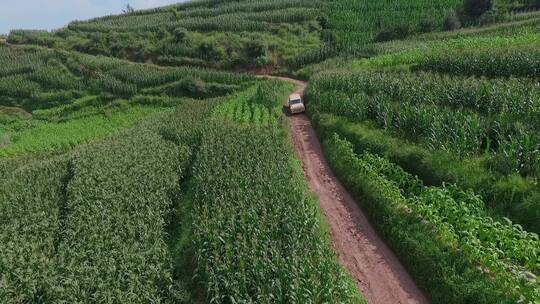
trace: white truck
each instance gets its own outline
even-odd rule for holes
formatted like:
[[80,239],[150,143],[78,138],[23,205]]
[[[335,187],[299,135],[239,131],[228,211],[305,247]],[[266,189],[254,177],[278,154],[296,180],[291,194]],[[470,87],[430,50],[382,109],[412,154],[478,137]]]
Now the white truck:
[[300,95],[298,94],[293,94],[289,96],[288,105],[291,114],[294,114],[301,113],[305,112],[305,106]]

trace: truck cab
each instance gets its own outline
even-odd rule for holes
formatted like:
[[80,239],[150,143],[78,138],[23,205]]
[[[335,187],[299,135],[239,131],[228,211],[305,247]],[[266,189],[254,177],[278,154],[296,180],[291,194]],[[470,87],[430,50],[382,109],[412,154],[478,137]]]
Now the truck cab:
[[288,105],[291,114],[294,114],[301,113],[305,112],[305,106],[301,97],[299,94],[293,94],[289,96]]

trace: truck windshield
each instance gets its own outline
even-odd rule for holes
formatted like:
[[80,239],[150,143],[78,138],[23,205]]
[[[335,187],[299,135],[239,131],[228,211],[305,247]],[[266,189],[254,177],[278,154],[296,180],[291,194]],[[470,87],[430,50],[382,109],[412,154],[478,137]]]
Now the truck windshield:
[[291,106],[293,104],[299,104],[303,102],[299,99],[295,99],[297,100],[291,100],[290,102]]

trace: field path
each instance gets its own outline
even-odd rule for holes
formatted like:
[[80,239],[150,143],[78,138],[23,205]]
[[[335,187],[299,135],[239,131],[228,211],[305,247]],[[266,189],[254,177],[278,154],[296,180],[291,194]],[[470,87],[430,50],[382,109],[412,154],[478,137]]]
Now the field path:
[[[429,303],[425,297],[395,255],[377,234],[358,205],[332,172],[323,154],[320,143],[308,117],[304,115],[289,116],[289,127],[293,145],[297,155],[301,161],[303,170],[311,191],[317,195],[331,234],[332,244],[340,262],[356,280],[358,288],[370,304]],[[306,84],[302,81],[281,77],[271,77],[291,82],[296,85],[295,93],[303,94]]]

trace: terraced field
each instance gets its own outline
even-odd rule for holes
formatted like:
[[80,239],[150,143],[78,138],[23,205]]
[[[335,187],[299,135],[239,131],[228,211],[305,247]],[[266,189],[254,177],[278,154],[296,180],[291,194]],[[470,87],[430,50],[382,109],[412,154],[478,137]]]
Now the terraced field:
[[[538,134],[540,95],[540,5],[535,0],[497,1],[494,7],[489,0],[408,1],[202,0],[74,22],[56,31],[14,30],[0,41],[0,303],[501,303],[540,304],[540,138]],[[283,106],[290,92],[304,93],[307,113],[289,117]]]

